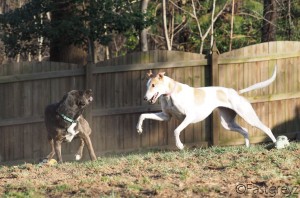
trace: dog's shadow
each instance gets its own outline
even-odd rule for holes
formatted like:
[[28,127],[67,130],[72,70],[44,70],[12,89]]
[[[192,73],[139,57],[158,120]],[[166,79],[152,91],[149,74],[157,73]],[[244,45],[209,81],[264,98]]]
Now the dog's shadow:
[[300,106],[296,106],[294,112],[294,117],[291,119],[277,125],[272,128],[272,131],[277,135],[285,135],[289,136],[290,139],[291,137],[291,140],[296,140],[296,138],[299,142],[300,134]]
[[[275,136],[277,136],[284,135],[288,137],[289,141],[300,141],[300,106],[296,106],[294,112],[294,117],[291,119],[281,123],[275,126],[271,129]],[[266,146],[267,149],[271,149],[274,148],[274,144],[272,143],[271,145],[271,143]]]

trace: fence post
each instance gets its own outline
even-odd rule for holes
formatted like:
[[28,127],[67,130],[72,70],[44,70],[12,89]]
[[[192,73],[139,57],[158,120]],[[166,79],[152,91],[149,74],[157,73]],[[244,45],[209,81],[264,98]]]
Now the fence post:
[[[214,86],[219,86],[219,69],[218,62],[219,52],[216,45],[216,43],[214,40],[213,46],[211,50],[211,71],[212,76],[211,85]],[[218,112],[214,111],[213,110],[212,116],[212,120],[211,118],[212,124],[212,135],[213,145],[215,146],[219,145],[219,117]]]
[[[92,83],[93,75],[93,67],[94,63],[93,58],[93,52],[91,44],[91,42],[89,42],[88,60],[88,62],[85,67],[85,89],[92,89],[93,81]],[[90,104],[89,106],[86,110],[85,114],[85,118],[89,123],[90,127],[92,127],[92,109]],[[94,91],[93,89],[92,91]]]

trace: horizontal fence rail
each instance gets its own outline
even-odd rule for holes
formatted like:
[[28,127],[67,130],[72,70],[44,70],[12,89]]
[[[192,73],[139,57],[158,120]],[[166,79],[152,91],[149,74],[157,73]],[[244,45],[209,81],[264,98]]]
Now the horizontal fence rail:
[[[278,65],[277,79],[267,88],[243,94],[252,104],[262,122],[271,128],[275,136],[284,134],[292,138],[300,131],[300,123],[296,120],[300,115],[300,83],[298,77],[300,73],[300,42],[288,42],[281,41],[260,44],[243,48],[222,54],[218,54],[216,49],[212,49],[213,54],[206,56],[198,54],[181,52],[155,51],[129,54],[125,56],[93,64],[81,65],[48,62],[34,63],[27,62],[20,64],[0,65],[0,163],[19,160],[28,161],[35,161],[46,156],[50,150],[47,140],[46,131],[44,124],[44,109],[46,105],[60,100],[65,93],[73,89],[81,89],[92,88],[95,99],[84,114],[92,128],[92,139],[95,151],[99,155],[108,152],[124,152],[147,148],[175,148],[175,143],[173,132],[180,122],[172,118],[170,122],[160,122],[148,120],[144,121],[144,131],[142,135],[137,134],[136,127],[139,115],[144,112],[157,112],[161,110],[159,104],[151,105],[144,103],[143,98],[146,81],[145,74],[150,68],[154,72],[165,71],[167,75],[176,80],[194,87],[215,86],[222,86],[229,87],[239,90],[269,78],[273,71],[274,65]],[[192,146],[227,145],[243,144],[244,140],[240,134],[224,130],[221,125],[218,113],[214,112],[211,117],[202,122],[188,126],[182,134],[181,138],[185,145]],[[249,130],[251,143],[269,140],[264,133],[248,125],[243,119],[238,118],[238,123]],[[76,152],[78,144],[76,140],[70,144],[64,144],[62,151],[65,160],[71,160],[72,154]],[[85,159],[89,159],[88,152],[84,152]],[[287,49],[292,53],[286,53]]]
[[[92,66],[92,74],[103,73],[109,73],[131,71],[136,71],[154,69],[162,69],[184,67],[188,66],[189,67],[194,67],[202,65],[203,66],[208,66],[208,59],[203,60],[192,60],[172,62],[147,63],[143,64],[136,64],[120,65],[112,67],[111,65],[97,67],[97,64]],[[79,68],[77,69],[67,70],[61,71],[57,71],[43,72],[31,74],[22,74],[16,75],[0,76],[0,83],[7,83],[23,81],[41,80],[45,79],[65,77],[74,76],[82,76],[86,74],[84,68]],[[239,57],[239,58],[232,57],[228,58],[223,58],[218,60],[218,63],[223,65],[228,64],[248,63],[284,59],[300,57],[300,52],[294,52],[290,53],[275,53],[268,55],[259,56],[243,58]]]

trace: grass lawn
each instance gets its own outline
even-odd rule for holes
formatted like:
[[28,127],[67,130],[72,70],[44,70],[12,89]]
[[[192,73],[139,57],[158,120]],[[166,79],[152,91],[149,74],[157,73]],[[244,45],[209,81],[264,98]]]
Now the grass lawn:
[[281,150],[272,149],[267,151],[264,145],[252,145],[249,149],[243,146],[225,147],[212,147],[205,149],[198,149],[179,151],[153,151],[137,152],[128,154],[99,157],[96,162],[69,162],[52,166],[25,163],[17,166],[0,166],[0,197],[116,197],[235,197],[272,196],[281,197],[285,196],[292,197],[300,197],[300,143],[291,143],[289,148]]

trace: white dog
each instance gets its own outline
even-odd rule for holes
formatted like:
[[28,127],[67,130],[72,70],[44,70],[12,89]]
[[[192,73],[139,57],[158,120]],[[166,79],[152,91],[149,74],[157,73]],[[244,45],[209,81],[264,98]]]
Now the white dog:
[[161,72],[154,76],[151,71],[146,75],[150,78],[147,83],[147,90],[144,99],[153,105],[159,97],[162,109],[162,112],[156,113],[149,113],[141,114],[137,126],[137,132],[142,134],[142,124],[145,119],[151,119],[161,121],[168,121],[173,116],[184,121],[175,129],[174,133],[176,142],[176,146],[180,149],[184,147],[179,137],[181,131],[191,123],[196,123],[203,120],[210,115],[215,108],[218,108],[221,119],[221,123],[224,128],[228,130],[236,131],[244,136],[246,146],[249,147],[249,137],[247,129],[240,126],[234,121],[237,114],[243,118],[247,122],[251,125],[258,128],[267,134],[275,144],[276,140],[270,129],[261,122],[255,112],[250,103],[243,97],[238,94],[265,87],[272,83],[276,77],[276,65],[271,78],[265,81],[253,85],[238,92],[230,88],[220,87],[206,87],[194,88],[176,81],[164,75],[165,73]]

